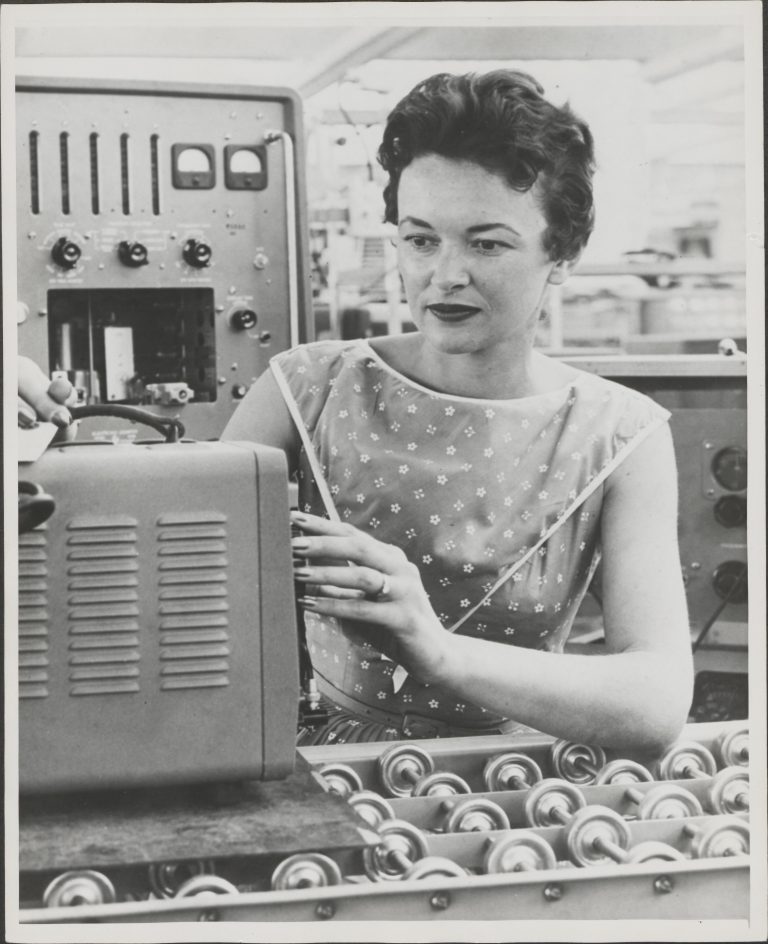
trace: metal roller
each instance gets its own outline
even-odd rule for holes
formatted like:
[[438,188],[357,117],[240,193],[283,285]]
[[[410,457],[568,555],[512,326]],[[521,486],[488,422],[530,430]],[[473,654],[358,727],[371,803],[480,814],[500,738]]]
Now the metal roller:
[[645,793],[633,788],[628,788],[623,795],[637,806],[637,819],[644,820],[684,819],[689,817],[703,815],[703,809],[698,799],[688,790],[673,784],[661,784]]
[[502,839],[490,840],[483,862],[483,871],[488,874],[523,872],[538,870],[555,869],[557,865],[555,854],[549,843],[536,833],[517,830]]
[[112,882],[103,874],[94,870],[71,870],[58,876],[49,883],[43,894],[43,905],[50,908],[89,905],[98,905],[115,902],[116,894]]
[[397,819],[385,821],[379,828],[379,842],[373,846],[366,847],[363,852],[364,873],[373,881],[400,881],[414,863],[428,855],[428,848],[426,840],[422,832],[407,821]]
[[466,870],[449,858],[440,856],[427,856],[412,865],[403,876],[403,881],[420,880],[438,877],[466,877],[468,874]]
[[666,843],[659,841],[650,840],[637,844],[629,849],[624,860],[624,864],[639,864],[649,862],[664,862],[685,860],[685,856],[676,848]]
[[179,898],[193,897],[203,895],[239,894],[239,889],[232,883],[216,875],[199,875],[191,878],[181,885],[174,897]]
[[576,865],[583,866],[595,865],[610,860],[624,863],[631,838],[630,830],[625,820],[613,810],[607,807],[595,805],[584,808],[576,812],[565,827],[565,839],[570,858]]
[[542,771],[536,762],[526,755],[518,752],[507,752],[490,758],[485,765],[483,773],[483,780],[487,790],[491,792],[497,792],[509,790],[523,790],[529,788],[543,779]]
[[412,797],[441,796],[453,796],[461,794],[471,794],[472,790],[465,780],[454,773],[437,771],[421,778],[413,785]]
[[694,858],[706,858],[748,855],[750,847],[750,833],[748,824],[742,820],[734,819],[704,827],[687,822],[682,829],[683,835],[692,839],[691,849]]
[[627,784],[653,781],[653,775],[646,767],[634,761],[626,759],[618,759],[608,763],[599,770],[594,779],[594,785],[601,785]]
[[426,751],[416,746],[408,744],[395,746],[380,756],[378,760],[378,769],[381,783],[391,796],[402,797],[410,796],[416,783],[421,779],[434,771],[434,761]]
[[557,776],[576,784],[581,785],[593,783],[600,770],[606,763],[606,756],[601,747],[575,743],[560,739],[554,742],[550,750],[550,759]]
[[151,890],[159,898],[166,899],[175,897],[180,887],[191,878],[200,875],[213,874],[213,863],[208,860],[195,860],[197,861],[179,862],[153,863],[149,866],[148,877]]
[[341,871],[337,863],[329,857],[320,853],[300,853],[291,856],[281,862],[274,871],[271,878],[271,889],[276,890],[287,890],[323,887],[342,884],[343,880]]
[[691,779],[705,779],[714,775],[717,770],[717,765],[714,757],[708,749],[697,742],[691,741],[680,741],[671,747],[660,759],[657,766],[657,775],[659,779],[666,780]]
[[445,832],[452,833],[475,832],[510,829],[510,824],[506,813],[500,806],[488,798],[480,797],[470,797],[461,801],[442,805],[447,812],[443,825]]
[[319,776],[325,781],[328,791],[345,798],[356,792],[364,790],[361,779],[355,770],[348,765],[339,763],[326,765],[318,771]]
[[392,807],[385,798],[371,790],[363,790],[352,794],[348,799],[349,805],[372,827],[377,830],[384,821],[396,818]]
[[749,762],[749,730],[746,726],[727,732],[723,732],[717,740],[713,749],[722,766],[728,767],[733,766],[747,766]]
[[715,813],[724,814],[731,814],[749,811],[750,806],[749,795],[749,772],[742,766],[730,766],[722,769],[714,776],[707,792],[707,797],[710,809]]
[[541,827],[565,825],[577,811],[586,805],[585,799],[579,788],[569,782],[547,777],[531,789],[525,799],[524,810],[526,822],[532,827]]

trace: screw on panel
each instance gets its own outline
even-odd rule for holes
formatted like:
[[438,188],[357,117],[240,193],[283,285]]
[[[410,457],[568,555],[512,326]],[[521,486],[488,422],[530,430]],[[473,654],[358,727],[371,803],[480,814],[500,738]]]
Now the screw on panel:
[[198,919],[199,922],[215,922],[220,920],[220,912],[216,909],[207,909],[200,912]]
[[557,901],[561,899],[563,895],[563,887],[559,884],[553,883],[545,886],[543,890],[543,895],[546,901]]
[[315,912],[316,917],[321,920],[327,920],[334,917],[336,910],[335,905],[331,902],[321,902],[316,905]]
[[430,896],[429,901],[430,907],[435,910],[447,910],[451,902],[450,895],[446,892],[437,892]]
[[706,441],[703,444],[703,448],[709,450],[713,448],[713,446],[712,442]]
[[666,894],[672,891],[674,887],[674,883],[669,875],[661,875],[654,879],[653,886],[654,891],[660,894]]

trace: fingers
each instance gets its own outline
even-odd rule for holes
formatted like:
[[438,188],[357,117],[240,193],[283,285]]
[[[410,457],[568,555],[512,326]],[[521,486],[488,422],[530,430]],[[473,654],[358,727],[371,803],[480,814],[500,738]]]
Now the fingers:
[[[328,558],[332,560],[345,561],[385,573],[394,573],[407,561],[400,548],[383,543],[351,525],[297,512],[291,512],[292,522],[302,529],[302,534],[292,540],[293,555],[310,559]],[[381,586],[380,576],[375,586],[367,592],[376,592]]]
[[49,421],[62,428],[69,426],[72,421],[70,412],[63,404],[72,396],[74,389],[66,379],[58,378],[51,382],[39,366],[29,358],[19,356],[18,361],[18,396],[33,410],[36,417],[44,421]]
[[381,591],[383,581],[382,572],[367,567],[351,566],[340,567],[326,566],[305,566],[294,570],[294,579],[305,584],[329,585],[340,590],[351,590],[356,591],[355,596],[368,595],[375,595]]

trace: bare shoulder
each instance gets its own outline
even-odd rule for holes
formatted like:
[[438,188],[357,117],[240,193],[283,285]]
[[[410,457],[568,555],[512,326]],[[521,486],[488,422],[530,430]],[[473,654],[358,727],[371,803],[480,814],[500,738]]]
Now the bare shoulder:
[[671,432],[667,423],[663,423],[649,433],[613,471],[606,480],[605,507],[612,520],[630,521],[635,529],[643,530],[652,522],[657,523],[663,519],[671,526],[676,526],[678,488],[675,456]]
[[224,440],[241,440],[270,445],[283,449],[287,454],[291,468],[294,468],[299,449],[299,436],[289,410],[271,369],[266,369],[250,389],[235,411],[220,437]]

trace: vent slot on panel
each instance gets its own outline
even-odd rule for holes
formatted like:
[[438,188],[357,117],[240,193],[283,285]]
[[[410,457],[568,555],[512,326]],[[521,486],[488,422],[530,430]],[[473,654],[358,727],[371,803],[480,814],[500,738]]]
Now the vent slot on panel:
[[129,154],[129,135],[123,132],[120,136],[120,168],[122,211],[124,215],[129,215],[131,211],[130,205]]
[[74,518],[68,523],[67,549],[69,660],[69,693],[74,696],[134,693],[139,692],[140,662],[140,636],[138,580],[137,520],[125,515],[93,515]]
[[31,213],[36,215],[40,213],[40,188],[39,165],[39,131],[31,131],[29,135],[29,161],[30,183],[30,205]]
[[160,688],[166,691],[227,686],[229,682],[230,639],[228,630],[227,545],[226,516],[216,511],[165,513],[157,521],[157,537],[159,585],[158,591],[161,675]]
[[91,196],[91,208],[94,215],[100,214],[99,168],[99,154],[98,147],[99,137],[98,133],[92,132],[89,137],[90,174]]
[[48,607],[48,596],[47,535],[43,527],[19,536],[18,614],[19,618],[18,641],[19,699],[45,698],[48,694],[49,668]]
[[155,216],[160,215],[161,210],[160,201],[160,182],[159,159],[159,135],[153,133],[150,137],[150,155],[151,177],[152,212]]
[[60,145],[60,167],[61,189],[61,208],[64,215],[70,215],[70,180],[69,157],[69,134],[66,132],[62,132],[59,139]]

